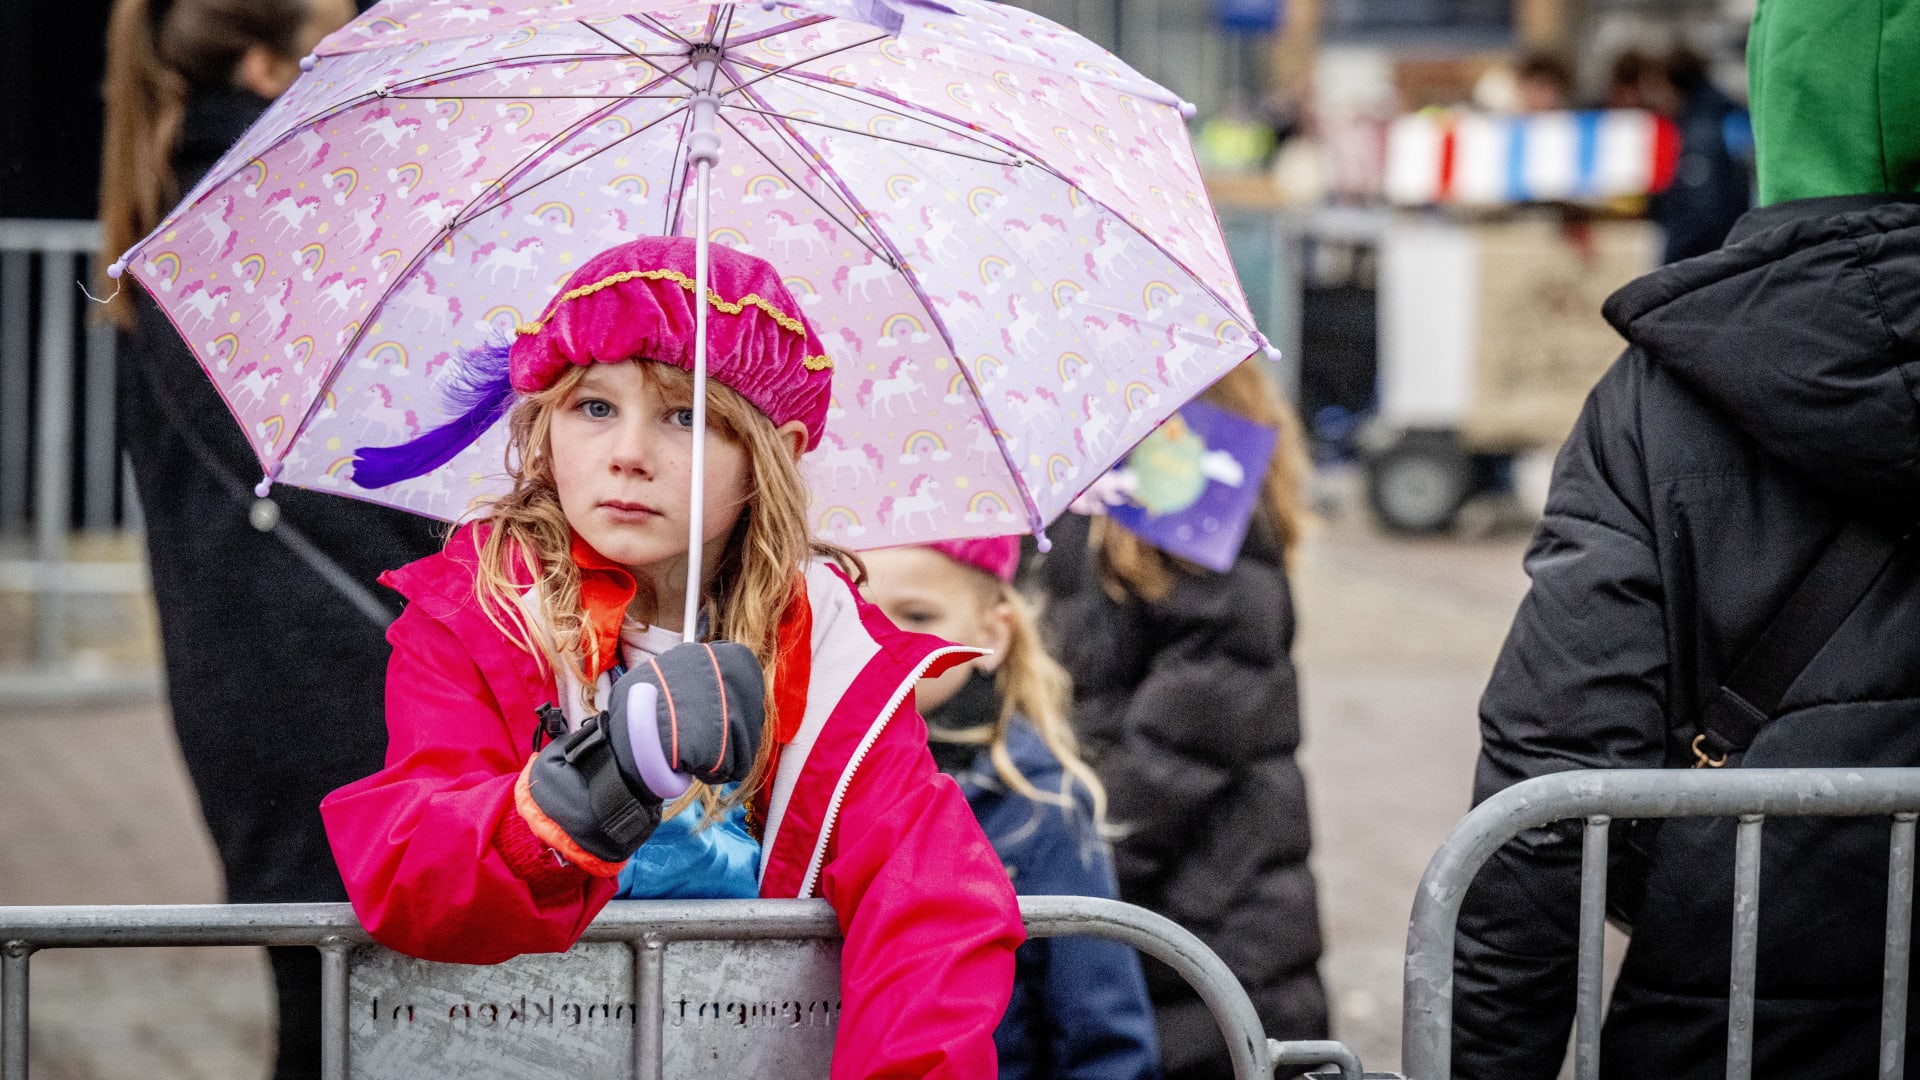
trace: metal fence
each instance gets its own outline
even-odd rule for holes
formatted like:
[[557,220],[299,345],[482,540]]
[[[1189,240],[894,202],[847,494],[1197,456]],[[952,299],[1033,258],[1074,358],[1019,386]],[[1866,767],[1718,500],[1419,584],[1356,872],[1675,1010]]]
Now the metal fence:
[[1920,769],[1601,770],[1568,772],[1527,780],[1492,797],[1464,818],[1430,862],[1415,897],[1408,937],[1403,1020],[1403,1067],[1408,1077],[1431,1080],[1450,1076],[1455,933],[1464,894],[1483,864],[1501,847],[1528,830],[1568,819],[1584,819],[1574,1049],[1576,1079],[1599,1077],[1603,950],[1610,822],[1619,820],[1712,816],[1737,818],[1727,1054],[1729,1080],[1745,1080],[1752,1075],[1761,839],[1767,817],[1892,817],[1885,947],[1880,1078],[1894,1080],[1902,1076],[1907,1028],[1906,1012],[1912,921],[1916,815],[1920,813]]
[[[612,1045],[629,1056],[621,1069],[640,1080],[662,1080],[669,1060],[668,1004],[685,995],[686,965],[670,980],[674,949],[721,941],[734,956],[697,955],[698,968],[737,978],[740,958],[775,942],[828,942],[828,951],[767,957],[750,966],[761,984],[773,979],[776,989],[730,988],[726,1017],[746,1029],[750,1018],[784,1017],[790,1003],[794,1028],[813,1012],[782,988],[836,976],[839,926],[825,901],[619,901],[604,909],[569,955],[519,957],[516,970],[415,962],[372,944],[346,904],[0,907],[0,1080],[27,1080],[30,962],[35,950],[84,947],[309,945],[322,953],[322,1076],[332,1080],[398,1069],[401,1076],[433,1065],[377,1043],[387,1010],[367,987],[411,980],[411,994],[471,1026],[474,1007],[433,995],[431,982],[449,980],[471,998],[476,979],[493,981],[487,999],[509,998],[530,981],[543,988],[618,968],[628,979],[632,1012],[612,1002],[587,1008],[633,1028]],[[1275,1065],[1333,1065],[1346,1080],[1361,1080],[1361,1063],[1346,1047],[1330,1042],[1283,1043],[1266,1039],[1251,1001],[1221,959],[1190,933],[1161,916],[1119,902],[1078,897],[1022,897],[1021,909],[1030,937],[1089,935],[1123,942],[1167,964],[1195,987],[1221,1027],[1238,1080],[1269,1077]],[[825,1076],[830,1036],[800,1059],[759,1057],[743,1075]],[[500,1055],[459,1070],[477,1079],[528,1075],[523,1063]],[[614,968],[565,967],[602,943],[617,946]],[[449,1050],[444,1034],[423,1050],[443,1062]],[[699,1058],[708,1066],[724,1051],[698,1044]],[[587,1070],[603,1076],[612,1060],[604,1056]],[[415,1005],[408,1003],[404,1021],[415,1021]]]
[[[77,594],[136,593],[147,586],[139,563],[75,563],[69,559],[71,529],[139,528],[138,513],[118,451],[114,411],[115,337],[111,327],[90,321],[79,283],[89,280],[100,234],[92,221],[0,220],[0,537],[9,538],[9,553],[0,553],[0,591],[28,593],[33,604],[29,671],[0,673],[0,699],[35,693],[35,687],[57,687],[67,694],[89,690],[87,673],[68,670],[69,599]],[[150,690],[151,678],[134,680]]]

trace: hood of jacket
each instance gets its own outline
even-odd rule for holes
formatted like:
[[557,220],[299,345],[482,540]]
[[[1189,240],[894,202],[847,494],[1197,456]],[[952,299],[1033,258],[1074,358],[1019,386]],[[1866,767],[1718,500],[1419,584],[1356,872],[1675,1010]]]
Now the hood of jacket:
[[1768,455],[1780,461],[1848,510],[1902,523],[1920,519],[1920,409],[1914,389],[1920,384],[1920,204],[1881,197],[1802,200],[1754,210],[1741,220],[1722,250],[1661,269],[1620,289],[1604,305],[1608,322],[1655,363],[1728,415]]
[[1838,195],[1920,191],[1920,91],[1920,0],[1877,0],[1874,4],[1825,0],[1759,0],[1747,46],[1749,93],[1755,134],[1760,204]]

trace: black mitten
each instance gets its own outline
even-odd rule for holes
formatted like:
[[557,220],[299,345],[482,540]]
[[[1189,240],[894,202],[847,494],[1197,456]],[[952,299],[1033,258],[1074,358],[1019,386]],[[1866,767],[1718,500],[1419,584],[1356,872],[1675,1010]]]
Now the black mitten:
[[688,777],[716,785],[744,780],[758,754],[764,723],[764,680],[760,662],[748,648],[733,642],[686,643],[636,665],[615,684],[608,727],[622,767],[631,780],[665,798],[675,797],[686,789]]

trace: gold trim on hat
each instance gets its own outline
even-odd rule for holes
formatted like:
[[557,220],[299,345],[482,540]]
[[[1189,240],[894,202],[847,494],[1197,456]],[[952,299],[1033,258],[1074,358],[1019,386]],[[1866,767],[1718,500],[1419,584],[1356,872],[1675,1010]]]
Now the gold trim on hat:
[[[664,269],[653,270],[632,270],[615,273],[590,284],[571,289],[557,297],[545,318],[519,324],[515,331],[522,336],[538,333],[560,304],[588,296],[615,285],[637,279],[673,281],[691,293],[697,290],[697,282],[678,270]],[[707,297],[710,307],[730,315],[738,315],[750,306],[758,308],[784,329],[804,337],[807,329],[798,319],[781,311],[756,293],[749,293],[736,302],[728,302],[710,288]],[[832,360],[826,355],[803,357],[803,366],[810,371],[821,371],[832,368]]]

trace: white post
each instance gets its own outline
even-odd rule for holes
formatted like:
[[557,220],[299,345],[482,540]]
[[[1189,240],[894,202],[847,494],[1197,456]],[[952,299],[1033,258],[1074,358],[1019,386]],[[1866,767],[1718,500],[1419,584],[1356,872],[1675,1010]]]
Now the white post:
[[705,58],[695,52],[694,74],[698,92],[692,97],[690,111],[689,162],[696,170],[695,201],[696,281],[692,460],[688,561],[682,639],[686,643],[697,641],[703,557],[704,477],[706,422],[706,392],[710,277],[709,222],[710,172],[718,157],[719,139],[714,129],[719,100],[712,92],[717,72],[717,51],[709,47]]

